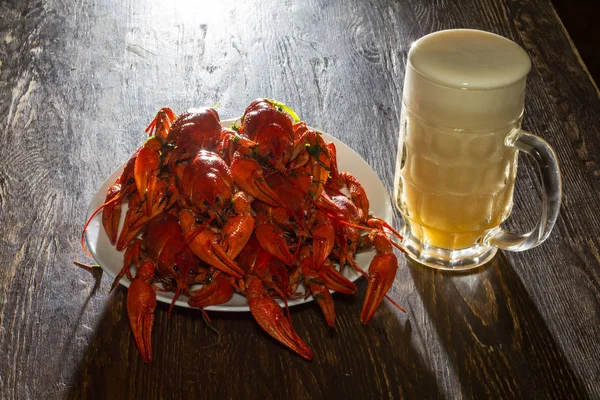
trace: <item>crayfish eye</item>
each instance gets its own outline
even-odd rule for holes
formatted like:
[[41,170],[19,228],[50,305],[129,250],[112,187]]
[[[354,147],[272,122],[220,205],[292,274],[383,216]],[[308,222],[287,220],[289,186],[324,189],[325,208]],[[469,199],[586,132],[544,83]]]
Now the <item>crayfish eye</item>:
[[189,272],[190,275],[194,275],[195,273],[195,272],[192,268]]
[[178,271],[179,270],[179,266],[178,265],[174,265],[173,268],[174,271]]
[[275,283],[276,281],[277,283],[278,279],[276,275],[274,275],[273,274],[272,279]]

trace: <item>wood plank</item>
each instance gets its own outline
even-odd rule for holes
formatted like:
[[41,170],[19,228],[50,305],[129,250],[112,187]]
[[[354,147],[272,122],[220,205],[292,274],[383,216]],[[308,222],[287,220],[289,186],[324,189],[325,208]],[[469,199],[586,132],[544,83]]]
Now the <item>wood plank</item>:
[[[600,171],[599,162],[600,99],[548,1],[470,1],[372,0],[367,2],[285,1],[207,3],[97,0],[76,2],[5,1],[0,6],[0,365],[1,398],[301,398],[600,398],[600,277]],[[461,27],[484,29],[504,35],[522,45],[532,57],[533,69],[529,77],[524,127],[549,141],[557,151],[563,174],[564,198],[560,219],[547,243],[525,253],[502,253],[487,266],[472,273],[454,275],[430,270],[403,260],[390,296],[409,310],[406,316],[385,302],[369,326],[360,326],[359,316],[366,285],[363,281],[356,296],[336,295],[337,328],[329,329],[315,304],[293,307],[294,327],[316,353],[312,363],[299,358],[265,335],[248,314],[210,313],[220,339],[204,323],[198,310],[175,309],[169,320],[164,304],[157,307],[154,337],[155,361],[144,366],[130,334],[125,308],[125,288],[109,294],[110,278],[71,265],[74,260],[87,261],[78,242],[89,201],[104,179],[144,141],[143,129],[159,108],[168,104],[178,113],[188,107],[216,105],[222,118],[237,117],[254,97],[274,97],[292,106],[307,121],[349,144],[375,169],[389,191],[392,187],[406,57],[411,43],[431,31]],[[510,229],[525,230],[537,216],[540,188],[534,163],[522,156]]]

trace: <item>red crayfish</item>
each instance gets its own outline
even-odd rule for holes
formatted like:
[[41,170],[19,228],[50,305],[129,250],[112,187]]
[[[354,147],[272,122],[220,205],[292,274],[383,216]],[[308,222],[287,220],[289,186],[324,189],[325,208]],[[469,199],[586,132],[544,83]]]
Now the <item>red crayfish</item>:
[[[303,284],[307,296],[312,295],[322,310],[328,325],[335,326],[334,302],[329,290],[352,294],[357,287],[339,271],[347,266],[358,270],[368,278],[368,288],[360,319],[363,324],[368,323],[394,281],[398,264],[389,235],[399,235],[386,222],[369,215],[369,200],[360,182],[350,174],[338,172],[335,144],[325,142],[321,134],[307,126],[287,107],[273,100],[257,99],[247,107],[242,117],[229,129],[222,128],[217,112],[213,108],[191,109],[177,117],[169,107],[161,109],[146,130],[150,136],[128,161],[121,175],[109,189],[104,203],[91,217],[102,210],[102,224],[111,242],[120,251],[125,249],[124,264],[112,287],[125,275],[131,280],[127,298],[127,310],[135,342],[144,361],[152,360],[151,337],[157,291],[175,292],[169,313],[179,295],[187,295],[189,306],[201,308],[228,302],[235,291],[245,295],[253,317],[267,333],[304,358],[313,359],[312,351],[294,331],[290,317],[274,299],[286,301],[299,297],[298,287]],[[373,247],[377,250],[368,272],[362,271],[354,261],[355,253]],[[123,203],[128,205],[123,228],[118,232]]]

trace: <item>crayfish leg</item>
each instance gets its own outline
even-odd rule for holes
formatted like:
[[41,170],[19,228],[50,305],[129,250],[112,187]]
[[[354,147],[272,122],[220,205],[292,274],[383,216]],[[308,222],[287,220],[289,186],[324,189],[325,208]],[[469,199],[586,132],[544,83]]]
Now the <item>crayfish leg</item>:
[[132,264],[136,264],[140,258],[141,246],[141,240],[137,239],[130,243],[125,252],[124,259],[124,264],[121,270],[114,280],[111,286],[110,291],[114,290],[119,283],[123,276],[126,275],[131,282],[133,279],[130,268]]

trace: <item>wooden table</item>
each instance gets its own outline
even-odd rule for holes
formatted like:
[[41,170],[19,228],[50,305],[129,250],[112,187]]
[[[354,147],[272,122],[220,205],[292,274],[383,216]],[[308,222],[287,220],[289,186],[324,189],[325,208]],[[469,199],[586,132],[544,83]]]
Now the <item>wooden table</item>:
[[[0,399],[97,398],[315,399],[352,398],[600,398],[600,160],[600,96],[548,0],[432,2],[412,0],[340,1],[247,1],[177,2],[97,0],[73,1],[10,1],[0,3],[0,361]],[[388,189],[392,187],[406,57],[411,42],[431,31],[461,27],[484,29],[509,37],[525,48],[534,63],[528,80],[525,128],[548,140],[556,149],[562,169],[564,194],[562,212],[550,238],[541,247],[522,253],[502,252],[485,267],[463,275],[439,272],[402,260],[390,297],[408,309],[404,315],[386,301],[368,327],[360,326],[359,315],[366,284],[360,280],[357,296],[336,296],[337,328],[329,329],[315,303],[293,308],[294,327],[316,353],[313,362],[304,361],[265,335],[248,313],[211,313],[214,327],[221,333],[220,343],[196,310],[176,308],[169,320],[166,305],[158,305],[153,336],[155,360],[147,366],[140,359],[128,325],[123,287],[109,294],[110,277],[75,267],[72,261],[90,262],[78,244],[88,204],[102,181],[144,141],[143,129],[158,109],[166,104],[179,113],[187,107],[217,104],[222,118],[237,116],[254,97],[276,98],[292,106],[306,121],[334,135],[356,150],[377,172]],[[511,229],[526,230],[537,213],[540,188],[532,160],[521,157]]]

